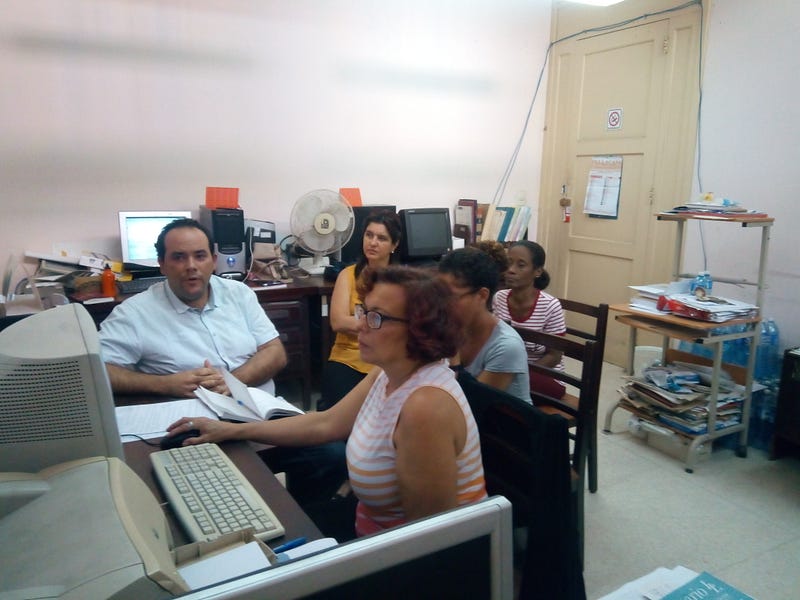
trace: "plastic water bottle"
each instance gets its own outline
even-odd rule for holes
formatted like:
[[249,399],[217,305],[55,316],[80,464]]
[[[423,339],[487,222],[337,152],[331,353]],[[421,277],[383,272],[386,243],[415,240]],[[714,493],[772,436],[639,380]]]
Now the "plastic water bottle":
[[767,321],[766,328],[769,342],[768,365],[768,378],[772,380],[778,380],[780,376],[779,329],[774,319],[770,318]]
[[710,294],[713,286],[713,281],[709,271],[700,271],[690,285],[691,292],[695,292],[696,289],[701,288],[708,294]]
[[760,338],[757,350],[755,374],[756,379],[763,382],[779,378],[779,333],[777,325],[774,319],[770,318],[765,321],[762,321],[760,327]]

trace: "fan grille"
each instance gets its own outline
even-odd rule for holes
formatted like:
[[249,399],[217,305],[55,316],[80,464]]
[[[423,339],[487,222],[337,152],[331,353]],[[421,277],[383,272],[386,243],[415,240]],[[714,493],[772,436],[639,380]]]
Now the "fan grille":
[[290,222],[291,233],[295,236],[298,245],[316,256],[326,255],[338,251],[351,237],[354,227],[354,217],[352,208],[344,197],[336,191],[322,189],[309,192],[296,201],[291,213]]

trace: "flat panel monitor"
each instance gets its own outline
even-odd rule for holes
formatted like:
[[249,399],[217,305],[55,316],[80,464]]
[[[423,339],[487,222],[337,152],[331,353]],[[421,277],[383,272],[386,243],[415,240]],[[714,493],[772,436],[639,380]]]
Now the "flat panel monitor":
[[363,237],[365,226],[365,221],[368,216],[374,212],[378,212],[388,210],[392,212],[396,212],[396,205],[372,205],[370,206],[357,206],[353,207],[354,215],[354,227],[352,235],[341,251],[341,262],[345,264],[352,264],[357,262],[362,255],[363,245]]
[[511,599],[513,595],[511,503],[503,496],[493,496],[483,501],[467,505],[421,520],[349,542],[254,574],[181,596],[184,600],[290,598],[327,599],[378,598],[382,600],[461,598]]
[[116,421],[112,392],[100,349],[99,336],[94,322],[82,304],[74,303],[49,309],[25,318],[0,331],[0,471],[35,472],[54,464],[92,456],[106,456],[124,459]]
[[450,210],[446,208],[417,208],[398,211],[402,227],[401,254],[401,261],[412,264],[416,261],[438,260],[443,255],[452,249],[452,232],[450,223]]
[[184,218],[191,218],[191,211],[119,211],[119,219],[120,237],[123,263],[154,268],[158,268],[157,254],[155,247],[156,240],[163,227],[174,220]]

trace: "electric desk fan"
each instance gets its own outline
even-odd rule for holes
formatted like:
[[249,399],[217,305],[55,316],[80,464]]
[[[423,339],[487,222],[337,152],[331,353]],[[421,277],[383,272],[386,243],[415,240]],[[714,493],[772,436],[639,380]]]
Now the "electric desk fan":
[[326,189],[318,189],[306,193],[295,202],[290,215],[290,230],[295,239],[294,244],[312,255],[312,259],[308,262],[301,259],[300,266],[313,275],[322,275],[328,262],[326,256],[339,251],[345,245],[352,235],[355,221],[353,209],[340,193]]

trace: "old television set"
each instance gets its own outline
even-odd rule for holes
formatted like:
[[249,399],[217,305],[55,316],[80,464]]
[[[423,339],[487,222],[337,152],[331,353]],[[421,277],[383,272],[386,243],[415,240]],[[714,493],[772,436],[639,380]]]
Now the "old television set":
[[154,210],[152,211],[119,211],[119,223],[121,246],[121,257],[124,264],[152,268],[158,268],[157,253],[155,247],[156,240],[163,227],[176,219],[191,218],[191,210],[182,210],[166,211]]
[[0,331],[0,471],[35,472],[56,463],[93,456],[124,457],[117,425],[111,387],[100,351],[99,335],[93,320],[82,304],[72,303],[43,311],[25,318]]
[[452,249],[452,234],[450,216],[450,210],[446,208],[416,208],[399,210],[399,215],[402,228],[402,237],[400,246],[401,254],[401,259],[404,263],[411,264],[422,262],[436,261],[443,255]]

